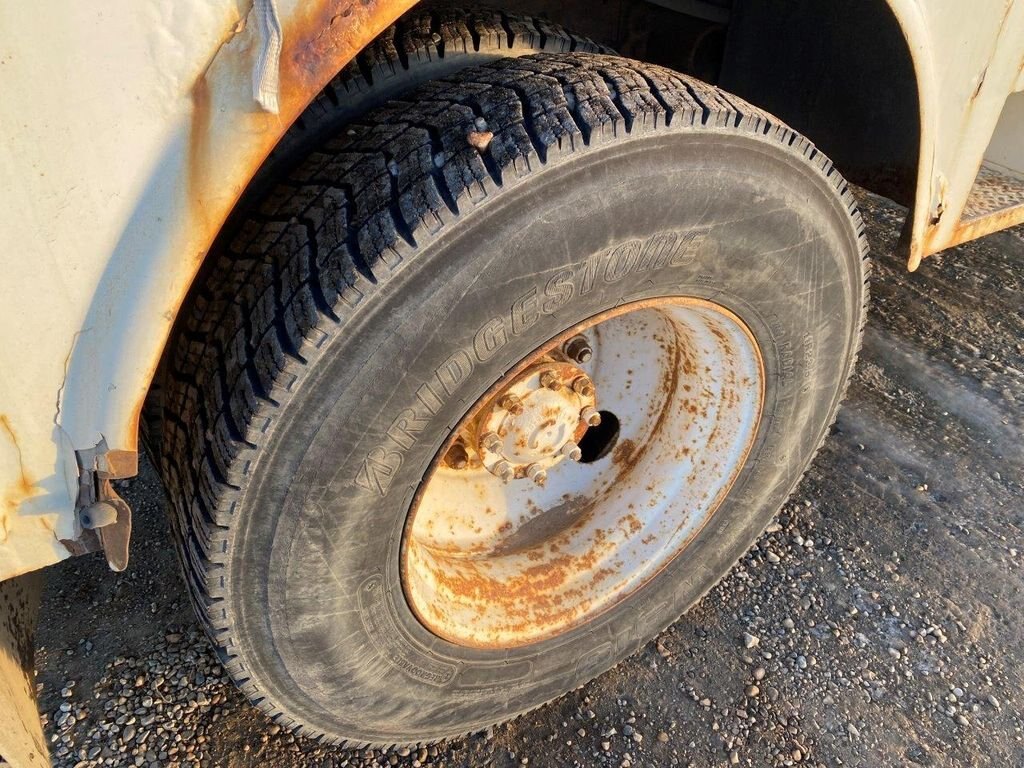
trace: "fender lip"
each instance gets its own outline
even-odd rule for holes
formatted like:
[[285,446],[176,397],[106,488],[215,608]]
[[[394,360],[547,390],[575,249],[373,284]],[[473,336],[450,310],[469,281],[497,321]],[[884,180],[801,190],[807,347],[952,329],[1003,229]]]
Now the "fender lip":
[[[66,329],[41,323],[39,343],[60,352],[62,364],[13,393],[10,415],[24,458],[23,473],[5,465],[10,448],[5,430],[0,437],[0,580],[44,567],[77,553],[75,505],[78,474],[75,451],[92,448],[102,436],[109,447],[106,458],[111,479],[136,474],[140,415],[174,320],[210,247],[253,176],[293,122],[333,77],[388,25],[415,4],[415,0],[278,0],[284,43],[280,59],[280,114],[263,111],[252,95],[253,58],[257,49],[252,3],[229,4],[207,17],[208,3],[190,0],[186,7],[204,9],[202,34],[170,22],[159,31],[172,40],[188,33],[192,42],[168,48],[177,56],[188,51],[188,61],[169,58],[156,83],[142,75],[125,85],[144,95],[156,87],[182,96],[167,104],[167,113],[138,114],[137,136],[148,140],[149,172],[117,182],[138,184],[125,208],[112,207],[94,222],[108,250],[80,253],[82,279],[90,288],[63,308],[74,323]],[[75,186],[74,166],[63,176],[55,170],[51,184]],[[105,125],[91,126],[93,135],[103,136]],[[57,231],[50,246],[71,235]],[[30,490],[19,478],[25,476],[35,484]],[[125,25],[136,22],[127,11]]]

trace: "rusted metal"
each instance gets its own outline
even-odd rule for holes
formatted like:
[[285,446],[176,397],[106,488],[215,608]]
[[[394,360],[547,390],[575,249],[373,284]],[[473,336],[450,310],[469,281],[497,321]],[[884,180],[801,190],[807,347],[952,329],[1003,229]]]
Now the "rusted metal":
[[958,225],[949,238],[948,246],[951,247],[1024,222],[1024,179],[983,164],[979,172]]
[[[585,331],[593,341],[594,354],[585,374],[621,425],[616,449],[581,465],[570,461],[528,464],[519,475],[535,482],[502,484],[477,464],[456,472],[437,459],[428,471],[410,509],[402,544],[401,571],[406,595],[416,615],[429,630],[450,641],[474,647],[514,647],[547,638],[589,621],[644,585],[681,552],[713,514],[735,480],[757,432],[764,393],[763,363],[753,337],[741,320],[721,306],[700,300],[674,297],[632,303],[598,315],[545,344],[503,377],[471,408],[437,455],[444,458],[455,441],[477,432],[509,388],[526,383],[537,391],[578,395],[571,386],[541,388],[540,373],[552,370],[552,356],[574,335]],[[509,452],[507,444],[492,425],[482,438]],[[559,458],[584,458],[571,440],[557,451]],[[585,419],[597,415],[596,404],[574,412]]]

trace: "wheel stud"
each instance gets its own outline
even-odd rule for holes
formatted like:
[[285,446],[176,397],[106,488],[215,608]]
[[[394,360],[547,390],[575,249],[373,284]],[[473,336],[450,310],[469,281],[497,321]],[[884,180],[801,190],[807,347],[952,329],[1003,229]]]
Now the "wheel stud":
[[493,472],[505,482],[511,481],[514,477],[514,471],[509,461],[501,460],[494,467]]
[[588,362],[592,359],[593,353],[592,347],[586,337],[582,335],[577,335],[568,340],[563,346],[563,353],[570,359],[577,363],[584,363]]
[[562,384],[557,374],[552,371],[548,370],[541,373],[540,378],[540,384],[544,387],[554,390],[560,389]]
[[591,380],[586,376],[580,376],[573,381],[573,389],[575,392],[583,397],[592,397],[596,391]]
[[501,397],[498,403],[499,406],[510,413],[515,416],[523,413],[524,407],[520,399],[515,395],[510,393]]
[[481,437],[481,445],[484,450],[494,453],[500,453],[503,445],[500,437],[495,432],[489,432]]
[[526,469],[527,476],[535,483],[542,486],[546,479],[547,475],[546,471],[538,464],[531,464]]
[[560,453],[573,461],[579,462],[582,457],[582,452],[578,445],[574,441],[569,441],[562,446]]
[[592,407],[588,406],[582,410],[580,417],[582,421],[591,427],[597,427],[601,422],[601,415]]
[[469,460],[468,452],[462,442],[460,441],[452,445],[445,457],[445,462],[451,467],[458,470],[464,469],[468,466]]

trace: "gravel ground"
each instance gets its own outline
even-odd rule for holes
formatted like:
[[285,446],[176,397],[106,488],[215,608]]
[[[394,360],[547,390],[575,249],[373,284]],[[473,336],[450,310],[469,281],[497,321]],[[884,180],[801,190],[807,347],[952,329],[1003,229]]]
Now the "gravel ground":
[[125,574],[111,574],[98,557],[76,559],[50,569],[38,641],[40,704],[57,766],[424,766],[726,766],[730,765],[923,766],[1024,765],[1024,636],[1019,611],[1024,580],[1022,409],[1024,387],[1024,232],[1003,233],[930,260],[913,276],[891,255],[903,213],[887,200],[862,198],[877,266],[873,312],[856,376],[834,432],[795,494],[754,548],[697,607],[630,659],[596,681],[513,723],[421,750],[343,751],[299,739],[271,724],[234,690],[191,615],[167,535],[161,490],[149,465],[123,491],[137,513],[131,565]]

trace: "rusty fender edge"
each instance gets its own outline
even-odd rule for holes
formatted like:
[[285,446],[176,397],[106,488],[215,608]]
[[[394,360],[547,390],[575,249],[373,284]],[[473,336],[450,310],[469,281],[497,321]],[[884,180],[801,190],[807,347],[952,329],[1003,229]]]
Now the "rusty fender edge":
[[[241,16],[225,16],[219,42],[193,83],[183,85],[190,96],[191,111],[150,182],[155,191],[150,200],[140,202],[109,262],[83,325],[92,332],[80,334],[72,350],[58,406],[58,426],[75,450],[62,454],[61,461],[81,478],[90,470],[101,469],[105,482],[137,474],[138,432],[142,408],[176,316],[211,245],[254,175],[289,127],[338,72],[417,0],[277,0],[282,46],[278,61],[277,112],[265,111],[253,94],[266,27],[259,3],[250,3]],[[76,509],[67,511],[74,524],[74,539],[59,537],[70,554],[98,549],[94,533],[82,528],[83,494],[79,491]],[[116,550],[103,545],[112,567],[124,567],[127,543],[119,535]],[[81,452],[93,452],[99,464],[82,467]],[[128,300],[117,285],[139,287]],[[106,491],[92,494],[85,502],[106,498],[115,502]],[[106,445],[96,454],[97,434]]]

